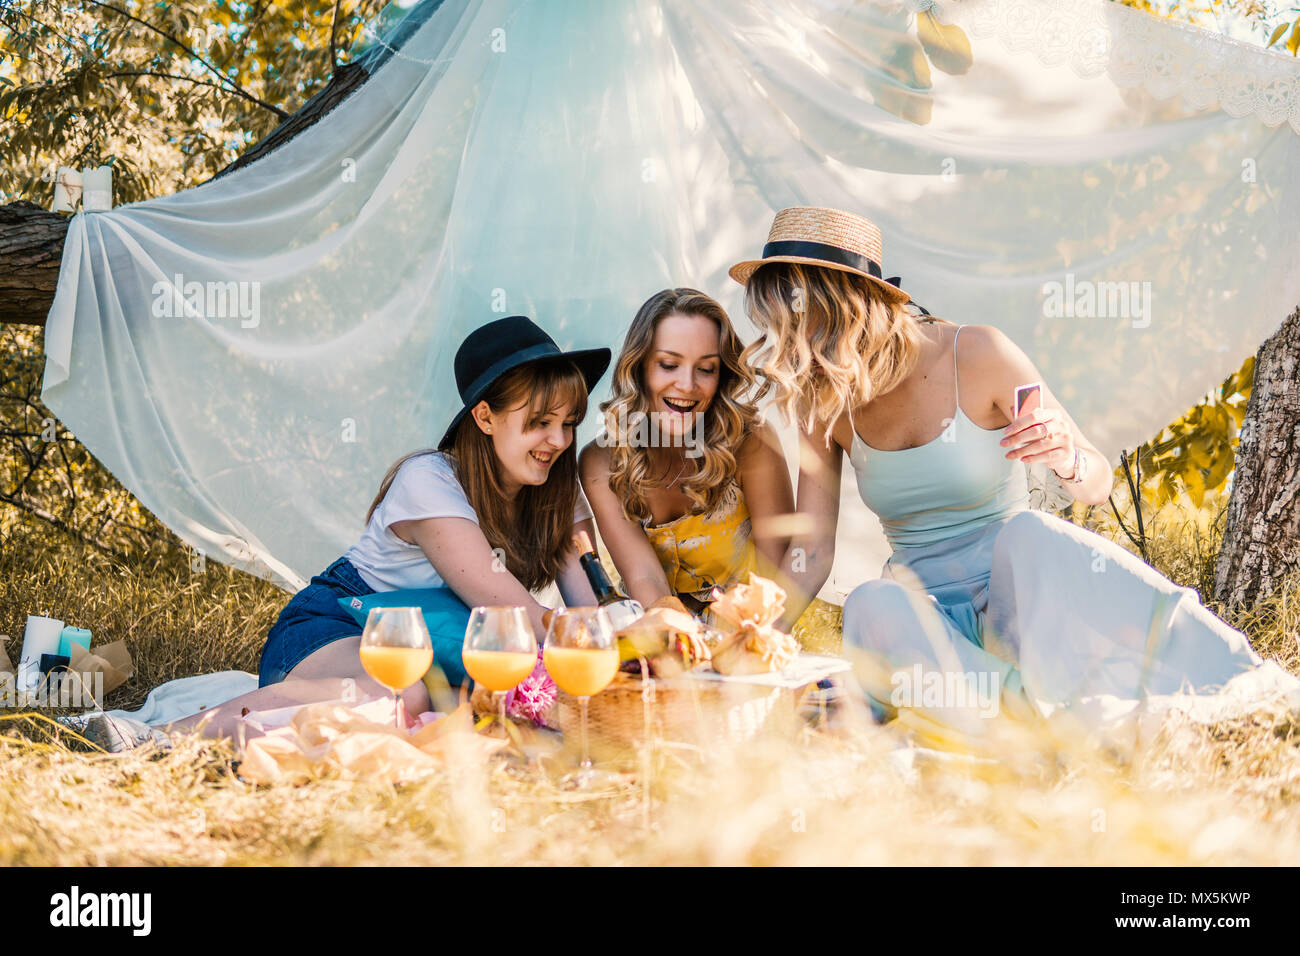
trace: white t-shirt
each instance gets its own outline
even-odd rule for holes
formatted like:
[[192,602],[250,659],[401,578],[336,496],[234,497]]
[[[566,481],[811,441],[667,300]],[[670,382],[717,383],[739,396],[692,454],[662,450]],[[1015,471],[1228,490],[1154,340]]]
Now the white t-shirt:
[[[478,524],[477,516],[457,479],[451,463],[443,453],[431,453],[410,458],[400,467],[387,493],[371,517],[360,540],[343,555],[355,566],[364,582],[376,591],[447,586],[419,546],[402,540],[390,528],[397,521],[445,517],[465,518]],[[580,488],[574,514],[574,523],[592,518],[590,507]]]

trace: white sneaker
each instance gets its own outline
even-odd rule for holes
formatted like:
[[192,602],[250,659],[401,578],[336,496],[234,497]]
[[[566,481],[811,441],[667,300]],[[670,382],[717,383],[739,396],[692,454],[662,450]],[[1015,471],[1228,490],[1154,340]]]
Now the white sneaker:
[[172,745],[169,736],[160,729],[126,717],[115,717],[103,712],[60,719],[62,723],[79,733],[93,744],[110,753],[119,753],[150,743],[162,749],[170,749]]

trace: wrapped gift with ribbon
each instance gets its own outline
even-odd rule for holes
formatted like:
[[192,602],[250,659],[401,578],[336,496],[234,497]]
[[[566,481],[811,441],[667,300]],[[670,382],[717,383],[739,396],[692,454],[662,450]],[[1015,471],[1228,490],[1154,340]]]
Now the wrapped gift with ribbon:
[[762,674],[782,671],[794,661],[799,652],[799,645],[792,636],[779,630],[775,624],[784,612],[786,593],[776,583],[751,572],[749,584],[734,584],[710,606],[716,621],[732,629],[732,634],[714,649],[712,662],[715,672],[728,675]]

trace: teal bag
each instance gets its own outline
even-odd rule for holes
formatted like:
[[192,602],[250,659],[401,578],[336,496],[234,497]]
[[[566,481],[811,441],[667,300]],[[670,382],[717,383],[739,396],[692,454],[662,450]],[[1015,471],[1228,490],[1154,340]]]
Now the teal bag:
[[441,669],[452,688],[461,685],[467,677],[462,660],[462,647],[471,609],[461,601],[450,588],[422,588],[376,592],[361,596],[342,597],[338,599],[339,605],[364,627],[371,609],[377,607],[420,607],[431,638],[436,663]]

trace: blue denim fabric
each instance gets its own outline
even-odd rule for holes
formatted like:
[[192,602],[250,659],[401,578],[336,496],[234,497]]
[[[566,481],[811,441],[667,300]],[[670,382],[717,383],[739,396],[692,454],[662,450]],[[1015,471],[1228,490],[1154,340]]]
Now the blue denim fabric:
[[283,681],[291,669],[318,649],[336,640],[361,634],[361,627],[338,603],[338,598],[374,593],[347,559],[340,557],[290,600],[269,632],[259,663],[259,687]]

